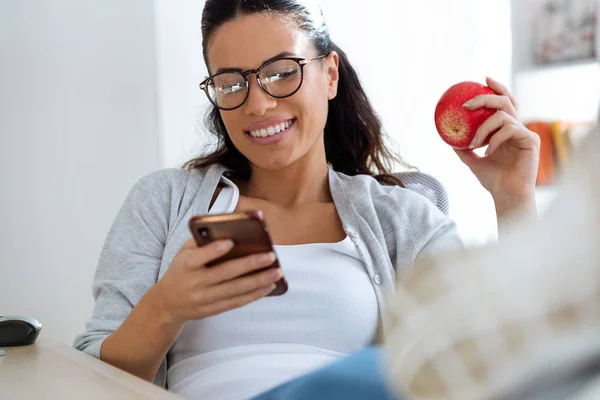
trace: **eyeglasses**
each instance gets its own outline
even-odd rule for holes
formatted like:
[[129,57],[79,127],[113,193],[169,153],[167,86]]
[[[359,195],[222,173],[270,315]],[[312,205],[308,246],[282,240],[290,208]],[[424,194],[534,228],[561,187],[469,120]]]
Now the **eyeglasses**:
[[242,106],[248,98],[249,92],[249,84],[248,75],[255,74],[258,84],[266,93],[275,98],[284,98],[294,95],[300,88],[303,81],[303,67],[312,61],[326,57],[328,55],[323,55],[309,59],[294,57],[283,57],[266,62],[257,69],[244,71],[226,71],[210,76],[199,85],[213,105],[221,110],[233,110]]

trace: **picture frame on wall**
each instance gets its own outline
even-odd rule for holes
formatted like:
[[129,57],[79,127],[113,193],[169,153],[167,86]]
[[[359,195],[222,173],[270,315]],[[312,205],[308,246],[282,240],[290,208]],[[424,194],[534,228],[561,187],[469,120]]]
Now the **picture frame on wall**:
[[577,62],[588,62],[600,59],[600,26],[598,22],[599,0],[530,0],[530,10],[532,18],[531,52],[530,57],[534,65],[541,66]]

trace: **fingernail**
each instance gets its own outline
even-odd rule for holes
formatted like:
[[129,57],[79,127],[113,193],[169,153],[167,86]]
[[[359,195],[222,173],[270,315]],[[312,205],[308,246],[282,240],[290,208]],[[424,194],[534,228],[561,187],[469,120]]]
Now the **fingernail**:
[[272,264],[275,260],[276,259],[275,254],[271,252],[271,253],[266,254],[259,257],[258,260],[259,264],[262,265],[266,266]]
[[274,291],[277,285],[273,284],[269,286],[268,286],[263,290],[263,294],[266,295],[267,295]]
[[463,107],[468,108],[472,107],[473,105],[474,107],[475,101],[476,100],[471,99],[473,100],[470,100],[463,104]]
[[225,252],[232,249],[234,245],[234,242],[231,240],[226,240],[218,243],[217,247],[217,251],[221,252]]
[[478,140],[477,136],[475,136],[472,141],[470,145],[469,144],[469,149],[475,149],[477,144],[477,140]]
[[488,147],[485,152],[484,156],[488,156],[490,153],[490,149],[492,148]]
[[280,268],[274,270],[269,272],[269,278],[274,281],[277,281],[282,278],[283,274]]

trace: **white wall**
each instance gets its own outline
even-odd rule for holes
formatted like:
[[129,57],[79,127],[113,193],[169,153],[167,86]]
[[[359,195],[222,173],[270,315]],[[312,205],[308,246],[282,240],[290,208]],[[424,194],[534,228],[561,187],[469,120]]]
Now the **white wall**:
[[[462,80],[482,81],[487,74],[511,85],[511,61],[510,0],[481,1],[477,0],[421,0],[417,1],[379,0],[368,3],[360,0],[321,0],[334,40],[346,51],[359,72],[370,97],[383,120],[388,133],[398,144],[398,148],[407,161],[440,179],[449,191],[451,202],[451,216],[457,221],[460,232],[468,244],[478,244],[494,238],[496,234],[495,214],[491,198],[470,172],[438,137],[434,127],[433,114],[437,100],[450,85]],[[168,166],[178,165],[203,148],[207,136],[197,118],[205,113],[207,101],[197,85],[207,74],[202,60],[200,23],[203,1],[191,0],[156,0],[159,66],[162,163]],[[394,89],[390,87],[388,76],[391,68],[397,69]],[[386,73],[386,83],[382,85],[382,73]],[[492,20],[495,29],[489,29]]]
[[561,120],[579,122],[595,120],[600,102],[600,63],[582,63],[571,65],[561,66],[553,68],[544,68],[521,71],[515,74],[515,93],[520,97],[522,117],[527,120],[537,119],[548,120]]
[[206,77],[207,71],[202,57],[201,18],[204,0],[155,0],[155,13],[158,71],[160,148],[162,165],[177,167],[205,150],[205,146],[209,141],[210,136],[204,128],[203,118],[210,105],[205,95],[199,88],[199,83]]
[[2,186],[0,200],[0,315],[21,314],[39,319],[44,325],[42,335],[68,343],[81,331],[92,310],[91,283],[100,250],[109,227],[127,192],[136,179],[159,167],[158,132],[156,120],[156,67],[152,0],[46,0],[0,1],[0,181]]

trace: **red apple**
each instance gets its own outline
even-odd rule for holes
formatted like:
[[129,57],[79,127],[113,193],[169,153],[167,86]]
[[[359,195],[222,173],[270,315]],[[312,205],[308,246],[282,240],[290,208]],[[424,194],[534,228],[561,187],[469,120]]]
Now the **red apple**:
[[[435,111],[435,123],[438,133],[445,142],[454,148],[459,149],[468,149],[479,127],[491,116],[495,114],[496,110],[485,108],[481,108],[474,110],[470,110],[462,106],[466,102],[480,95],[487,94],[496,94],[492,89],[479,83],[466,81],[456,84],[449,88],[441,97],[437,104]],[[481,146],[487,145],[493,134],[492,132]]]

